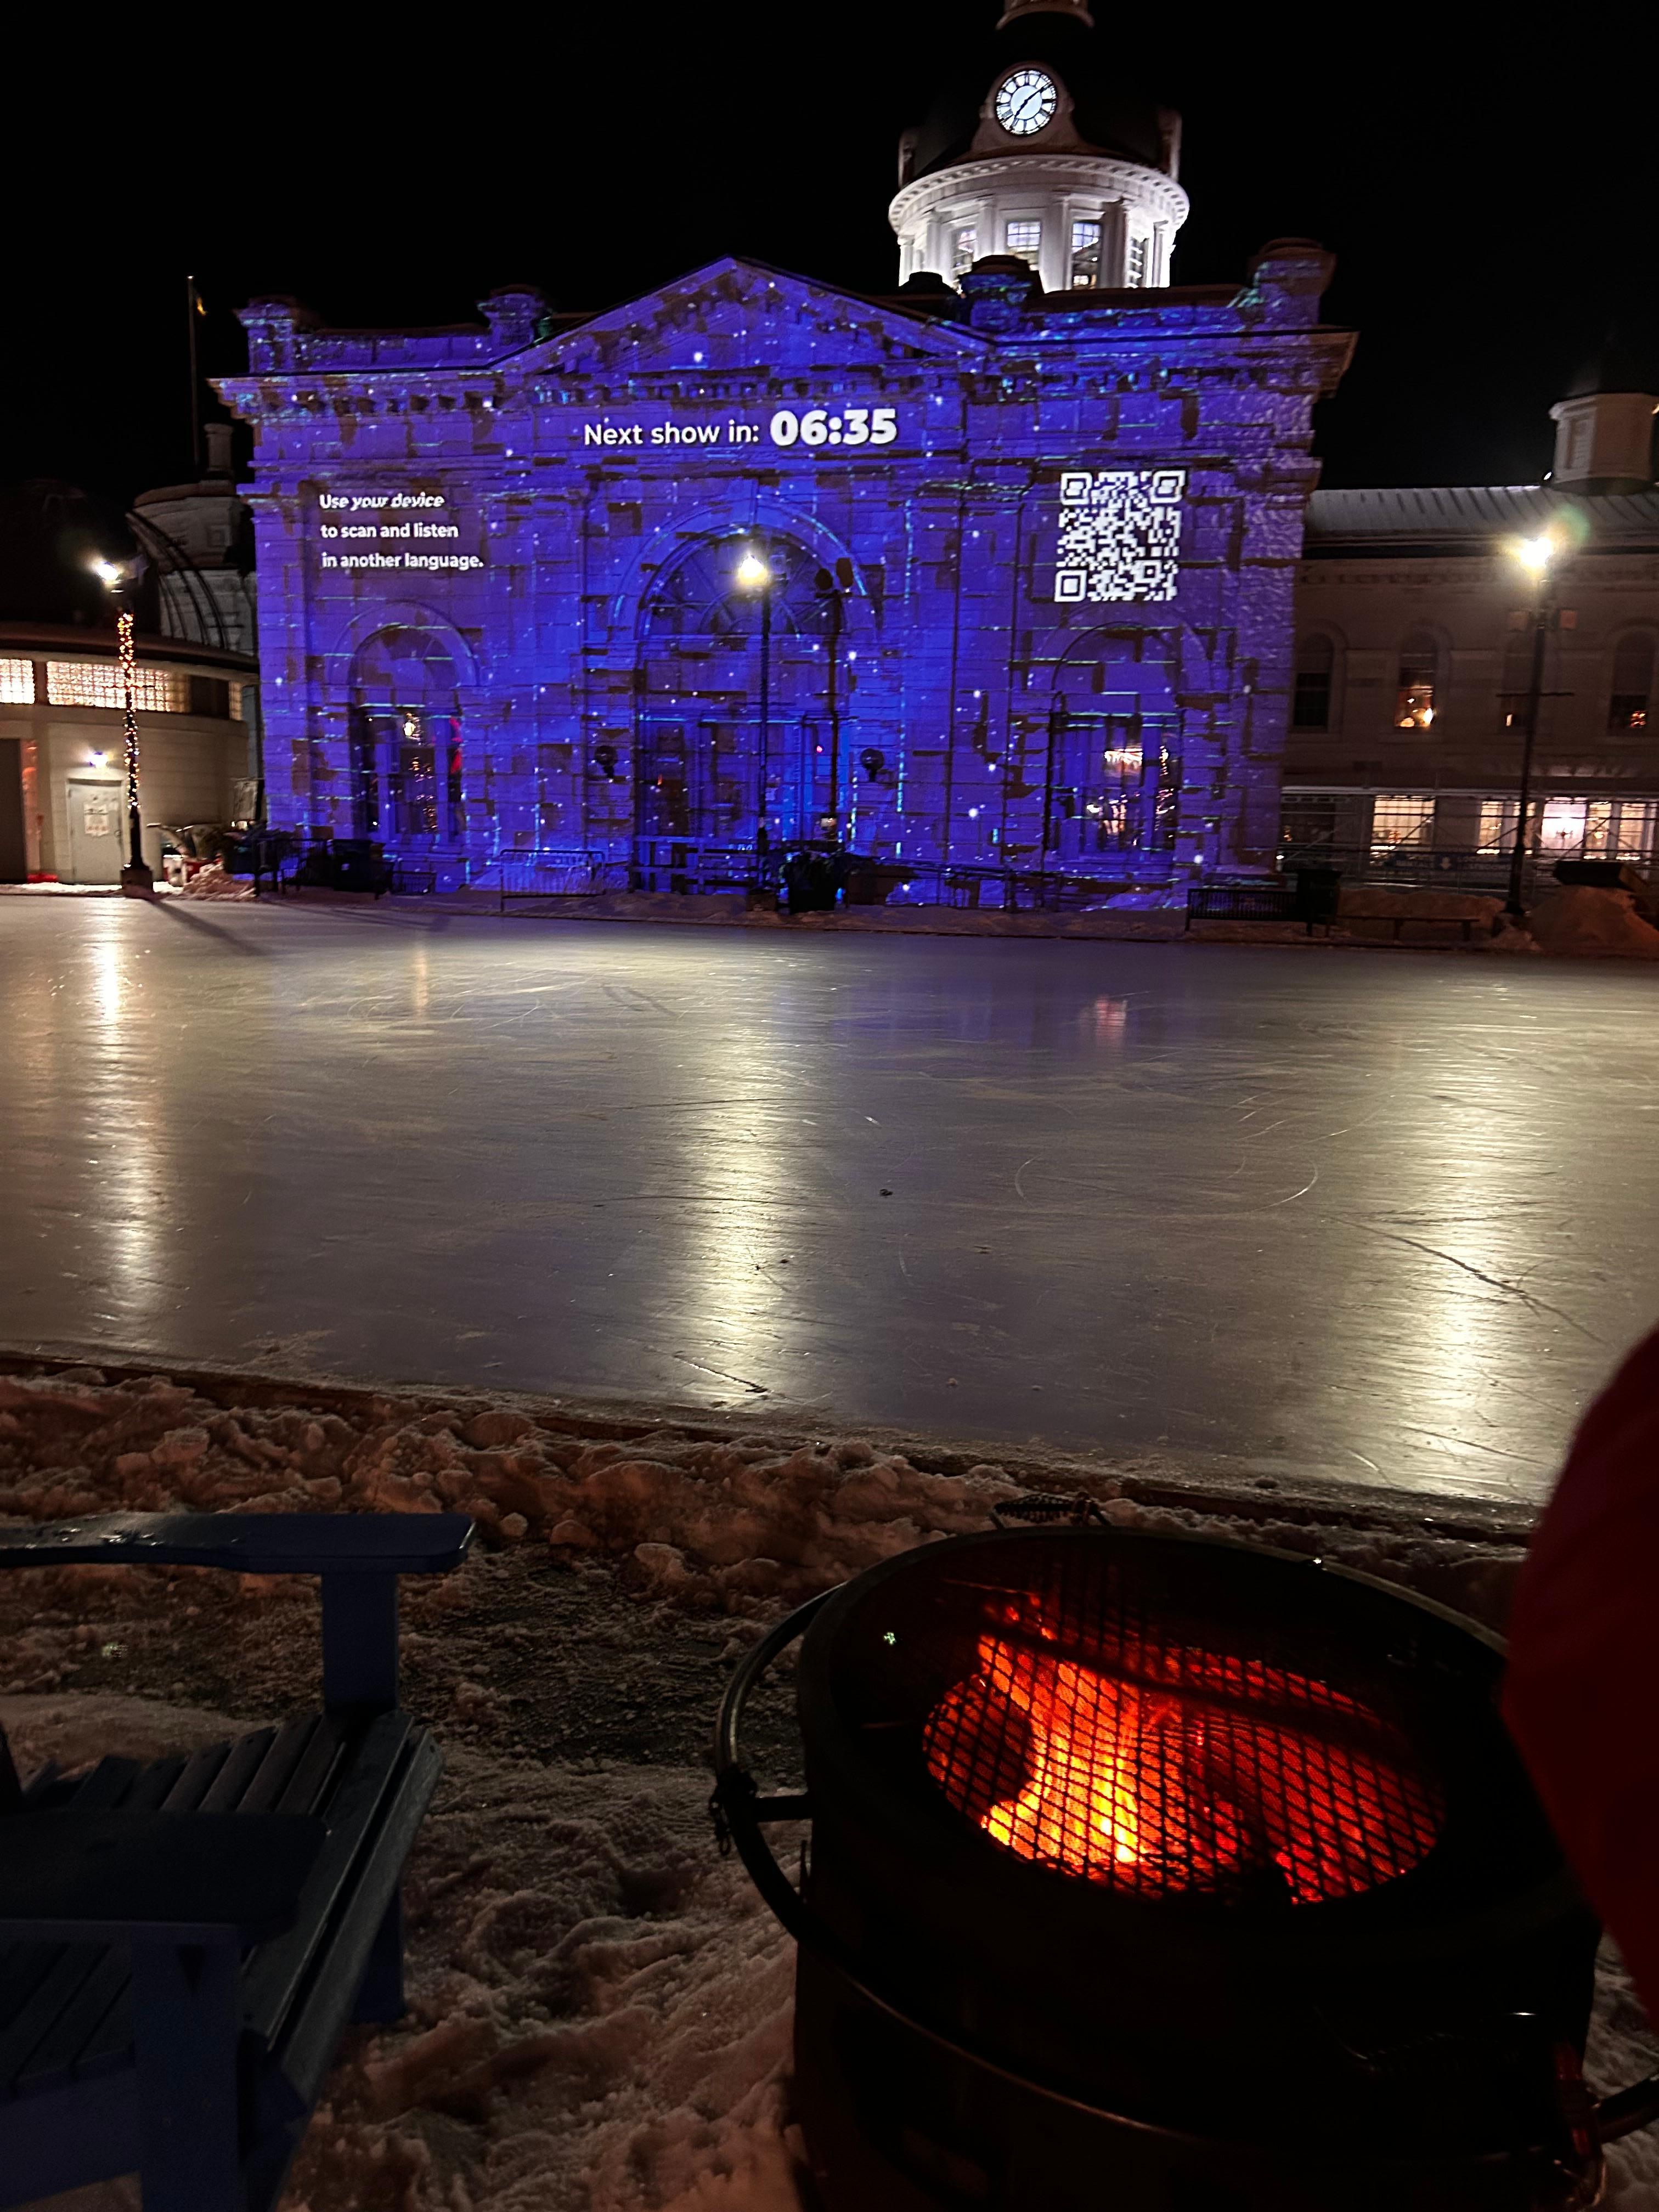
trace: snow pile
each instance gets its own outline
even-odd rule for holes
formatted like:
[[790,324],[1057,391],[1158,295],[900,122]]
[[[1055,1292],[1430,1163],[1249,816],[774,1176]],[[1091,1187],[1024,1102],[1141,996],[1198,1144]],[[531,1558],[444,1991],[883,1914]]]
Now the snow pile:
[[1434,921],[1465,921],[1492,925],[1502,909],[1502,901],[1492,896],[1432,889],[1397,890],[1370,884],[1346,883],[1340,887],[1339,911],[1344,920]]
[[439,1407],[371,1398],[356,1420],[292,1407],[226,1409],[161,1376],[106,1386],[74,1371],[53,1379],[0,1378],[0,1516],[42,1520],[116,1510],[466,1511],[489,1544],[540,1539],[568,1553],[630,1558],[630,1571],[665,1597],[748,1613],[762,1601],[807,1595],[921,1541],[985,1526],[991,1507],[1018,1489],[1000,1468],[981,1465],[960,1476],[933,1474],[858,1441],[787,1447],[762,1441],[691,1439],[668,1429],[626,1443],[560,1434],[514,1407]]
[[252,880],[235,878],[227,873],[222,863],[213,862],[196,870],[176,890],[175,896],[199,900],[252,900],[255,895]]
[[1634,898],[1629,891],[1588,885],[1562,885],[1528,914],[1530,932],[1545,952],[1556,955],[1598,956],[1659,959],[1659,932],[1636,913]]

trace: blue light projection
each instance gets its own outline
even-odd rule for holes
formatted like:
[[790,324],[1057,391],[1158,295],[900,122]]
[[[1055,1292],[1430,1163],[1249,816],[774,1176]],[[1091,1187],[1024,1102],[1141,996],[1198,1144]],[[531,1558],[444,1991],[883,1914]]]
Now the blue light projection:
[[533,292],[492,295],[481,330],[330,331],[286,300],[247,307],[251,372],[219,387],[256,431],[254,470],[270,819],[306,832],[374,836],[445,883],[477,879],[505,857],[601,869],[616,883],[732,878],[801,842],[838,846],[903,873],[945,865],[1072,877],[1106,890],[1181,888],[1201,871],[1261,872],[1272,865],[1291,665],[1291,594],[1308,491],[1311,407],[1346,365],[1347,337],[1316,322],[1329,257],[1297,241],[1267,249],[1243,288],[1044,296],[1006,264],[968,272],[959,287],[872,301],[733,258],[586,321],[552,318]]

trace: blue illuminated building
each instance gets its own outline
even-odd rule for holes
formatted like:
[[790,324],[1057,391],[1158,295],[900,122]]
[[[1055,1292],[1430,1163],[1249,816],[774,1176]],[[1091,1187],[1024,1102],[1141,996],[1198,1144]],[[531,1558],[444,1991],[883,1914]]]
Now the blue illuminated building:
[[600,313],[557,314],[529,289],[492,294],[479,327],[372,332],[325,329],[291,301],[260,300],[245,310],[251,371],[219,388],[253,427],[268,818],[311,835],[369,836],[447,882],[487,879],[501,859],[661,888],[741,880],[795,844],[835,844],[884,863],[897,896],[934,896],[939,866],[981,872],[985,901],[1009,895],[998,872],[1146,892],[1272,866],[1291,676],[1293,592],[1309,491],[1311,409],[1346,366],[1351,339],[1317,321],[1330,258],[1304,240],[1266,248],[1243,283],[1170,287],[1168,258],[1182,216],[1176,118],[1113,100],[1084,8],[1016,0],[962,86],[904,143],[894,210],[904,280],[890,297],[871,299],[733,258]]

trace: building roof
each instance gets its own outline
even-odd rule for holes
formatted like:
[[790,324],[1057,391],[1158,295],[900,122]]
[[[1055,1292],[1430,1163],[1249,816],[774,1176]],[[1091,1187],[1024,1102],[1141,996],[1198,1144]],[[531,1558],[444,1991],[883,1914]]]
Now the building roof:
[[1576,516],[1585,549],[1634,552],[1659,549],[1659,489],[1598,496],[1575,495],[1549,485],[1325,489],[1314,492],[1309,505],[1304,549],[1309,557],[1420,555],[1479,555],[1505,537],[1536,532],[1567,514]]
[[[964,160],[979,125],[981,109],[994,83],[1006,68],[1024,64],[1045,64],[1059,76],[1073,102],[1073,125],[1088,145],[1173,175],[1178,164],[1179,118],[1122,81],[1118,49],[1094,31],[1088,10],[1064,8],[1011,9],[994,29],[977,36],[969,30],[952,39],[957,64],[917,130],[907,183]],[[1048,149],[1043,144],[1012,143],[1003,152],[1040,155]]]
[[[0,620],[0,656],[25,655],[52,659],[113,659],[118,652],[115,629],[41,622]],[[141,629],[134,639],[136,656],[143,663],[165,662],[204,672],[242,678],[257,677],[258,659],[218,647]]]

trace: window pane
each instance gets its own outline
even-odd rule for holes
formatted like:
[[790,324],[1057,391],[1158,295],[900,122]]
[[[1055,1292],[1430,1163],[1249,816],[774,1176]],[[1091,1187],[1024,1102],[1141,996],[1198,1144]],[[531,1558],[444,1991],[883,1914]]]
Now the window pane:
[[1301,672],[1296,675],[1291,725],[1297,729],[1324,731],[1328,727],[1331,683],[1330,672]]
[[1632,632],[1620,640],[1614,653],[1607,724],[1608,731],[1644,730],[1649,726],[1649,708],[1654,664],[1654,641],[1650,633]]
[[952,274],[959,275],[972,268],[977,252],[975,228],[970,226],[957,229],[953,234],[952,254]]
[[1006,250],[1009,253],[1024,258],[1034,264],[1041,248],[1042,226],[1039,220],[1012,220],[1006,224]]
[[29,704],[33,702],[35,696],[33,664],[31,659],[18,658],[0,658],[0,703]]
[[1480,848],[1482,852],[1506,853],[1512,848],[1516,825],[1518,805],[1515,799],[1482,800],[1480,818]]
[[1101,223],[1092,221],[1074,221],[1072,226],[1070,283],[1073,289],[1093,289],[1098,286],[1102,230]]
[[1395,722],[1397,728],[1429,729],[1435,718],[1435,688],[1437,672],[1437,652],[1434,639],[1424,633],[1410,635],[1401,647]]
[[1559,856],[1577,853],[1583,845],[1586,830],[1587,802],[1553,798],[1544,803],[1537,846],[1546,854]]
[[1374,803],[1372,836],[1373,849],[1381,850],[1405,844],[1425,844],[1431,843],[1434,808],[1431,798],[1391,794],[1379,795]]
[[[59,705],[121,708],[125,703],[119,665],[112,662],[49,662],[47,674],[48,703]],[[191,708],[190,678],[174,671],[140,668],[134,674],[134,706],[143,712],[188,713]]]
[[1131,288],[1144,288],[1147,283],[1148,258],[1148,241],[1143,237],[1136,237],[1130,240],[1127,252],[1127,283]]

